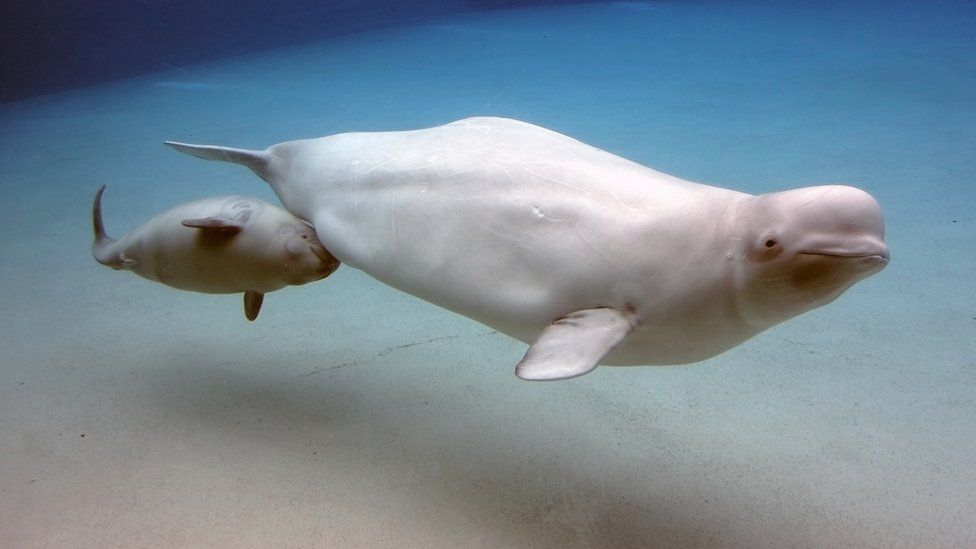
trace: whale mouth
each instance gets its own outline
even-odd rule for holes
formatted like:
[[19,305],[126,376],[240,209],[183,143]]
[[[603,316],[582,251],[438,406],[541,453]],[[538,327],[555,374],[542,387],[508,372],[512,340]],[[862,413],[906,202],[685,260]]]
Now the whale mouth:
[[890,260],[890,252],[886,249],[881,250],[859,251],[829,250],[804,250],[799,252],[799,254],[812,255],[816,255],[834,257],[849,259],[873,259],[882,264],[887,264]]
[[848,257],[852,258],[867,257],[874,257],[888,261],[891,257],[887,250],[856,251],[834,250],[804,250],[798,253],[810,255],[825,255],[833,257]]

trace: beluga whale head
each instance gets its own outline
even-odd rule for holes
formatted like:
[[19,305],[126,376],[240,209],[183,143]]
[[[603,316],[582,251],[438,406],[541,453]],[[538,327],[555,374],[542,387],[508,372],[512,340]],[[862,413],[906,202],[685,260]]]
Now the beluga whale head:
[[884,242],[884,221],[880,206],[872,196],[858,188],[840,185],[823,185],[772,193],[744,198],[737,208],[728,256],[734,264],[735,282],[739,290],[737,307],[744,320],[756,327],[767,327],[832,301],[857,282],[883,269],[889,261],[889,251]]

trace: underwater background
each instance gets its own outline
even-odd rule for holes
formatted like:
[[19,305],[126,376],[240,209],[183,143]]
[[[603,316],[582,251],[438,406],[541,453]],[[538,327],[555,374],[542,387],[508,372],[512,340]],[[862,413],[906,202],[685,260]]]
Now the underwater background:
[[[976,193],[976,4],[967,1],[809,2],[630,1],[591,3],[441,2],[271,2],[245,10],[231,3],[4,3],[0,16],[0,200],[0,547],[657,547],[976,547]],[[287,140],[342,132],[415,129],[474,115],[506,116],[532,122],[681,178],[756,193],[837,181],[872,192],[885,209],[891,264],[829,305],[787,322],[710,361],[679,367],[599,368],[588,376],[561,382],[529,384],[512,375],[526,345],[343,267],[324,281],[270,293],[256,323],[244,320],[239,297],[184,293],[97,265],[91,256],[91,200],[98,186],[108,184],[103,206],[108,233],[118,237],[173,204],[220,194],[246,194],[277,203],[268,186],[244,169],[185,157],[161,145],[165,139],[256,148]]]

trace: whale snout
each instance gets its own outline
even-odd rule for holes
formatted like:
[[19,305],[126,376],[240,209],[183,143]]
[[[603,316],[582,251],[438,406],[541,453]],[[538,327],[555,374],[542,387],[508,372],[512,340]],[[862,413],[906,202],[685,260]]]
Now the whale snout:
[[817,208],[811,208],[811,215],[808,220],[810,232],[799,253],[843,258],[861,267],[863,271],[878,272],[890,262],[890,252],[884,240],[885,224],[881,207],[873,196],[859,188],[841,185],[822,186],[823,192],[817,197],[820,202]]
[[340,263],[338,259],[336,258],[323,247],[320,245],[317,246],[313,244],[310,247],[313,254],[320,260],[322,265],[321,269],[324,273],[323,277],[335,271],[338,267]]
[[890,252],[888,247],[882,243],[879,248],[864,254],[863,257],[870,259],[878,264],[882,268],[888,264],[890,260]]
[[314,280],[320,280],[327,277],[337,270],[341,262],[324,247],[313,232],[301,241],[299,245],[296,240],[296,245],[307,246],[307,251],[311,252],[312,257],[309,258],[314,264],[313,268]]
[[885,268],[890,261],[890,252],[886,246],[875,253],[861,256],[861,260],[868,266],[868,270],[871,274],[879,272]]

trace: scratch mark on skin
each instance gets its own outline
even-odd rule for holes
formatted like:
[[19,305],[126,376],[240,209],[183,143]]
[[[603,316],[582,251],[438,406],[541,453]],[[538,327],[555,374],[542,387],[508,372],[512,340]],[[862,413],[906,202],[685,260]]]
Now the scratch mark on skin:
[[808,206],[821,199],[827,195],[835,190],[835,187],[830,187],[822,193],[816,197],[812,198],[808,201],[803,204],[796,207],[794,211],[802,209]]
[[356,175],[362,176],[373,172],[378,170],[384,166],[392,161],[392,159],[387,159],[379,162],[375,164],[370,167],[360,170]]
[[522,166],[522,169],[542,180],[548,181],[564,187],[569,188],[584,196],[588,196],[591,194],[584,190],[566,182],[550,176],[544,175],[526,166]]
[[[375,359],[384,357],[400,350],[416,346],[429,344],[431,343],[460,338],[461,334],[453,334],[455,335],[442,336],[420,341],[411,342],[387,348],[367,360],[356,360],[325,368],[317,367],[299,377],[308,377],[323,372],[327,372],[350,366],[358,365]],[[477,334],[478,337],[500,333],[496,330],[489,331]]]
[[604,260],[605,262],[621,272],[630,275],[635,275],[632,271],[604,253],[588,240],[584,234],[579,229],[576,225],[571,225],[574,231],[579,240],[585,244],[594,254]]

